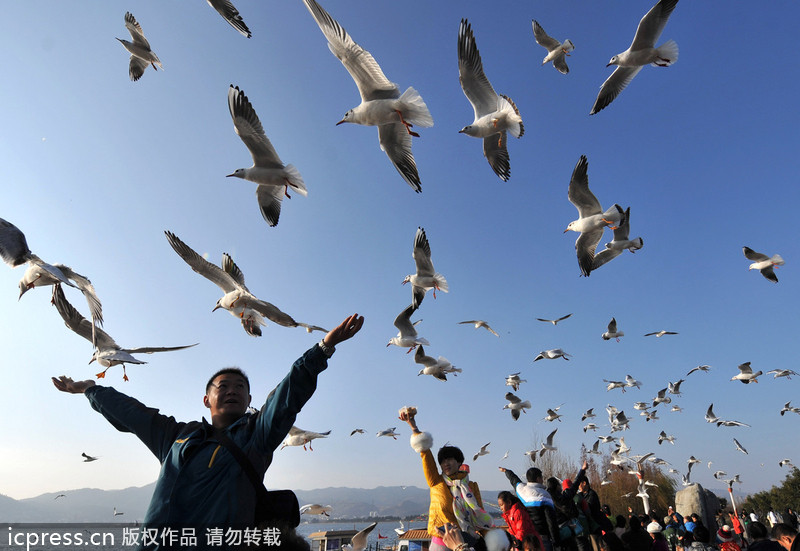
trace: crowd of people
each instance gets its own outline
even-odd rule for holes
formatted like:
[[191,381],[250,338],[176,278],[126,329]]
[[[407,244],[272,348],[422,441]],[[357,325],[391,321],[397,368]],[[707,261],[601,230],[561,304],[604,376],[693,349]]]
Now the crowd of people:
[[588,465],[585,460],[573,479],[545,478],[540,468],[532,467],[525,472],[525,482],[511,470],[501,467],[513,490],[499,492],[497,499],[506,527],[499,541],[485,510],[477,483],[470,481],[462,450],[448,445],[439,450],[437,459],[442,472],[438,472],[432,453],[433,437],[419,430],[415,422],[416,408],[401,409],[400,418],[412,427],[412,448],[421,455],[424,474],[431,493],[428,528],[431,539],[430,551],[504,551],[510,549],[525,551],[744,551],[800,551],[800,540],[797,536],[799,516],[789,508],[782,515],[771,510],[764,517],[770,528],[761,522],[757,513],[744,510],[718,512],[714,526],[706,526],[698,512],[683,516],[670,506],[664,516],[652,510],[647,514],[635,514],[629,506],[626,515],[613,515],[609,506],[601,504],[586,475]]

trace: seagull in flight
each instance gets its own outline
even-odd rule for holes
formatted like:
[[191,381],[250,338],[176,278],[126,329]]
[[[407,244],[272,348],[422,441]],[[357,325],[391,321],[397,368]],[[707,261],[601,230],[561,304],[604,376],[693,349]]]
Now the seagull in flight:
[[660,446],[663,441],[666,441],[674,445],[675,437],[672,435],[668,435],[664,432],[666,431],[661,431],[658,438],[658,443]]
[[433,289],[434,298],[436,298],[436,291],[449,292],[449,288],[445,277],[434,269],[431,258],[431,251],[429,242],[424,229],[418,226],[415,236],[412,254],[416,267],[416,273],[407,275],[402,282],[403,285],[410,282],[412,286],[412,304],[415,310],[419,307],[425,296],[427,290]]
[[357,433],[360,434],[365,434],[365,430],[362,428],[357,428],[352,431],[351,430],[350,436],[352,436]]
[[607,66],[615,65],[616,69],[602,85],[590,114],[595,114],[610,104],[625,88],[644,66],[650,64],[661,67],[668,67],[677,61],[679,52],[677,44],[672,39],[656,48],[655,43],[662,33],[672,12],[679,0],[660,0],[640,21],[631,46],[625,51],[612,57]]
[[562,358],[567,361],[571,355],[567,353],[561,349],[551,349],[542,351],[534,358],[534,362],[539,360],[546,359],[553,359]]
[[299,508],[300,515],[304,514],[315,515],[323,515],[329,517],[332,510],[332,505],[310,504],[306,504]]
[[618,342],[620,341],[620,337],[624,336],[624,332],[618,331],[616,319],[613,316],[612,319],[609,323],[607,327],[607,331],[600,336],[605,340],[609,340],[613,338]]
[[75,272],[70,268],[62,264],[49,264],[30,251],[24,234],[12,223],[0,218],[0,255],[5,263],[13,268],[27,263],[28,267],[19,283],[20,299],[28,290],[38,287],[49,285],[63,284],[80,290],[86,298],[94,325],[103,325],[102,307],[94,288],[89,279]]
[[506,377],[505,382],[506,386],[510,386],[515,390],[513,391],[518,391],[519,387],[523,382],[527,382],[527,380],[521,379],[519,376],[521,372],[517,372]]
[[420,136],[411,130],[411,126],[432,127],[433,120],[422,96],[411,86],[401,95],[397,84],[389,81],[372,55],[356,43],[339,23],[334,19],[314,0],[303,0],[306,6],[327,40],[330,51],[340,60],[355,82],[361,97],[361,104],[346,112],[343,118],[336,124],[349,123],[378,127],[380,145],[405,181],[417,192],[421,192],[421,183],[411,149],[411,136]]
[[651,332],[644,335],[645,336],[655,336],[659,338],[665,335],[676,335],[679,333],[675,332],[663,330],[659,330],[661,331]]
[[193,347],[197,344],[173,347],[151,347],[123,348],[119,346],[111,336],[102,329],[94,326],[79,313],[67,300],[60,285],[54,285],[53,303],[67,327],[90,342],[95,342],[95,349],[89,363],[96,361],[105,368],[102,372],[96,374],[97,378],[104,378],[107,370],[116,365],[123,365],[123,380],[128,381],[125,364],[143,364],[147,363],[134,357],[133,354],[172,351]]
[[782,409],[780,411],[780,415],[783,416],[786,412],[790,412],[800,414],[800,407],[795,407],[791,406],[791,402],[789,401],[790,402],[786,402]]
[[301,429],[295,426],[292,426],[287,436],[282,443],[280,448],[281,450],[289,446],[302,446],[304,450],[314,451],[311,445],[311,441],[318,438],[326,438],[331,432],[330,430],[320,433]]
[[559,429],[555,429],[547,436],[546,441],[541,443],[541,449],[539,452],[539,456],[542,457],[546,452],[551,451],[556,451],[559,449],[554,446],[553,440],[556,433]]
[[676,382],[669,382],[668,385],[668,391],[670,394],[677,395],[681,395],[680,386],[685,380],[684,379],[680,379]]
[[99,457],[91,456],[85,453],[81,453],[82,457],[84,457],[84,462],[90,462],[95,461],[99,459]]
[[602,237],[605,227],[610,226],[613,230],[621,223],[624,213],[621,207],[616,204],[604,212],[597,198],[589,189],[588,172],[588,161],[585,155],[582,155],[575,167],[568,188],[568,199],[578,210],[579,218],[569,223],[564,232],[573,231],[580,233],[575,245],[578,261],[582,274],[588,277],[593,269],[593,264],[596,248]]
[[593,408],[589,408],[581,417],[581,421],[585,421],[587,419],[596,417],[596,416],[593,412]]
[[547,409],[547,416],[542,419],[549,422],[557,420],[561,422],[560,417],[561,419],[562,415],[557,413],[560,408],[560,406],[552,409]]
[[213,8],[235,29],[241,34],[247,38],[251,38],[251,33],[241,16],[230,0],[207,0],[208,4]]
[[773,374],[775,379],[782,377],[786,377],[787,379],[791,379],[791,376],[800,376],[800,374],[790,369],[772,369],[774,370],[767,371],[766,374]]
[[549,36],[542,27],[536,20],[532,20],[532,27],[535,40],[541,46],[548,50],[548,53],[543,60],[542,65],[552,62],[553,66],[562,74],[567,74],[569,70],[565,57],[570,55],[570,52],[574,50],[574,44],[567,38],[563,43]]
[[378,523],[374,522],[355,534],[351,539],[350,543],[342,546],[342,551],[366,551],[368,544],[368,537]]
[[446,381],[448,373],[460,373],[462,370],[453,366],[445,357],[439,355],[438,359],[426,355],[423,346],[419,345],[415,354],[415,362],[426,367],[419,371],[418,375],[430,375],[439,380]]
[[465,321],[462,321],[458,324],[472,324],[476,329],[480,328],[484,328],[491,333],[499,337],[498,333],[490,327],[488,323],[482,320],[469,320]]
[[520,416],[520,412],[525,413],[525,410],[531,408],[531,403],[527,400],[523,401],[518,397],[509,391],[505,396],[505,399],[509,401],[502,409],[509,409],[514,420],[518,420]]
[[565,320],[571,317],[572,313],[566,315],[556,319],[550,319],[536,318],[538,321],[552,323],[555,327],[561,321]]
[[713,409],[713,402],[708,408],[708,409],[705,415],[705,420],[709,423],[715,423],[719,421],[721,419],[714,414]]
[[738,380],[745,384],[754,383],[758,383],[757,377],[762,375],[762,371],[753,372],[751,366],[751,362],[746,362],[739,365],[738,368],[740,373],[731,378],[731,381]]
[[409,305],[395,318],[394,325],[399,331],[397,336],[390,339],[386,346],[394,345],[404,348],[409,348],[408,353],[415,349],[419,345],[427,345],[431,344],[425,339],[418,336],[415,326],[420,320],[412,323],[410,318],[416,309],[413,305]]
[[774,271],[774,267],[782,266],[785,262],[780,255],[776,254],[771,257],[761,253],[759,253],[747,247],[743,247],[743,253],[747,259],[754,262],[749,266],[749,270],[757,269],[767,279],[777,284],[778,279]]
[[307,197],[307,190],[299,171],[292,164],[284,165],[266,134],[258,117],[248,98],[238,86],[230,85],[228,93],[228,105],[236,133],[248,149],[253,160],[253,167],[241,168],[226,176],[243,179],[257,184],[256,191],[257,200],[262,217],[272,228],[278,224],[283,196],[290,198],[289,187],[300,194]]
[[711,366],[707,365],[700,365],[696,367],[691,369],[686,375],[687,378],[690,374],[691,374],[697,371],[702,371],[707,372],[710,370]]
[[124,515],[124,512],[119,512],[114,506],[113,511],[113,516],[117,516]]
[[142,28],[135,18],[130,12],[126,12],[124,19],[126,27],[131,35],[132,41],[116,38],[125,48],[130,54],[129,76],[132,81],[139,81],[148,65],[152,66],[156,71],[160,67],[163,71],[163,66],[156,54],[152,51],[149,43],[145,37]]
[[397,440],[396,436],[399,436],[399,433],[396,433],[396,427],[391,427],[393,428],[388,428],[384,430],[380,431],[375,435],[378,437],[390,437],[394,439],[395,440]]
[[746,449],[739,443],[737,439],[733,438],[733,441],[735,445],[737,450],[747,455],[748,455],[748,453]]
[[779,467],[783,467],[786,466],[791,469],[795,468],[790,459],[786,458],[788,459],[782,459],[779,463]]
[[239,318],[246,333],[252,336],[262,336],[261,326],[266,325],[264,317],[283,327],[299,327],[319,329],[315,326],[296,322],[292,317],[270,303],[259,299],[250,292],[246,285],[243,273],[227,253],[223,253],[221,267],[211,263],[204,259],[200,255],[171,232],[165,231],[167,239],[174,250],[193,270],[218,286],[226,294],[218,300],[212,312],[220,308],[227,310],[234,316]]
[[633,253],[643,247],[643,241],[640,236],[632,240],[629,239],[630,229],[630,206],[623,214],[622,219],[618,226],[613,231],[613,240],[605,244],[605,248],[594,256],[592,264],[592,271],[607,263],[622,254],[626,249]]
[[490,442],[480,447],[482,448],[473,456],[473,461],[477,460],[478,457],[489,454],[488,446],[492,443]]
[[470,23],[466,19],[462,19],[459,27],[458,42],[458,56],[459,78],[463,92],[472,105],[474,112],[474,121],[458,131],[469,136],[483,139],[483,152],[493,171],[505,182],[510,178],[510,167],[507,146],[507,134],[511,133],[514,137],[519,138],[524,134],[524,128],[519,111],[511,98],[496,93],[485,74],[481,59]]

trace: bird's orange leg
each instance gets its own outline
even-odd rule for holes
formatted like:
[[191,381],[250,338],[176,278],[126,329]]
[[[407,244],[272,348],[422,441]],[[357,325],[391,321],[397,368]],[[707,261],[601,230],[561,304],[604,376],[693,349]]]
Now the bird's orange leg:
[[395,110],[398,115],[400,119],[400,121],[406,128],[408,133],[413,136],[416,137],[420,137],[419,134],[409,129],[413,126],[412,124],[405,121],[400,110]]

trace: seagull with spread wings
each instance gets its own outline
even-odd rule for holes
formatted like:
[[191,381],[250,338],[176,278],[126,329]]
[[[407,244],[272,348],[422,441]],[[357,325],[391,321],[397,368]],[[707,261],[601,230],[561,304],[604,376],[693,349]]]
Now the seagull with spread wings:
[[472,324],[476,329],[480,328],[484,328],[491,333],[498,337],[499,337],[498,333],[492,328],[489,325],[486,321],[480,320],[468,320],[459,322],[459,324]]
[[552,62],[553,66],[562,74],[567,74],[569,70],[565,57],[570,55],[570,52],[574,50],[574,45],[571,40],[567,39],[562,43],[548,35],[542,27],[536,20],[532,20],[532,27],[535,40],[541,46],[549,51],[543,60],[542,65]]
[[124,19],[126,27],[131,35],[132,41],[116,38],[120,42],[130,54],[129,74],[131,81],[137,81],[140,79],[149,64],[156,70],[160,67],[163,71],[163,66],[158,57],[152,50],[150,45],[145,37],[141,26],[130,12],[126,12]]
[[448,283],[443,275],[435,271],[431,258],[431,250],[429,242],[424,229],[418,226],[415,236],[412,254],[416,267],[416,273],[405,276],[402,284],[411,283],[412,287],[412,305],[414,309],[418,308],[425,296],[427,290],[432,289],[435,299],[437,290],[445,292],[449,292]]

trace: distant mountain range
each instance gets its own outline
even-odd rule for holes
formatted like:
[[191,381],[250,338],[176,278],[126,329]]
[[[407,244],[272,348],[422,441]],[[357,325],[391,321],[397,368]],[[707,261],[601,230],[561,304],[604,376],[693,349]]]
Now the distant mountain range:
[[[33,498],[18,500],[0,494],[0,522],[16,522],[77,523],[133,522],[142,520],[154,489],[155,483],[140,487],[132,487],[120,490],[81,489],[43,494]],[[332,506],[331,519],[343,519],[364,518],[368,516],[410,518],[427,513],[429,505],[429,489],[409,486],[381,486],[373,489],[365,489],[342,487],[295,491],[300,505],[315,503]],[[497,490],[482,490],[483,503],[496,504]],[[727,488],[709,489],[718,496],[729,499]],[[488,513],[497,513],[497,509],[486,505]],[[745,496],[733,490],[737,501]],[[115,509],[124,515],[113,516]],[[328,520],[324,516],[319,520]]]

